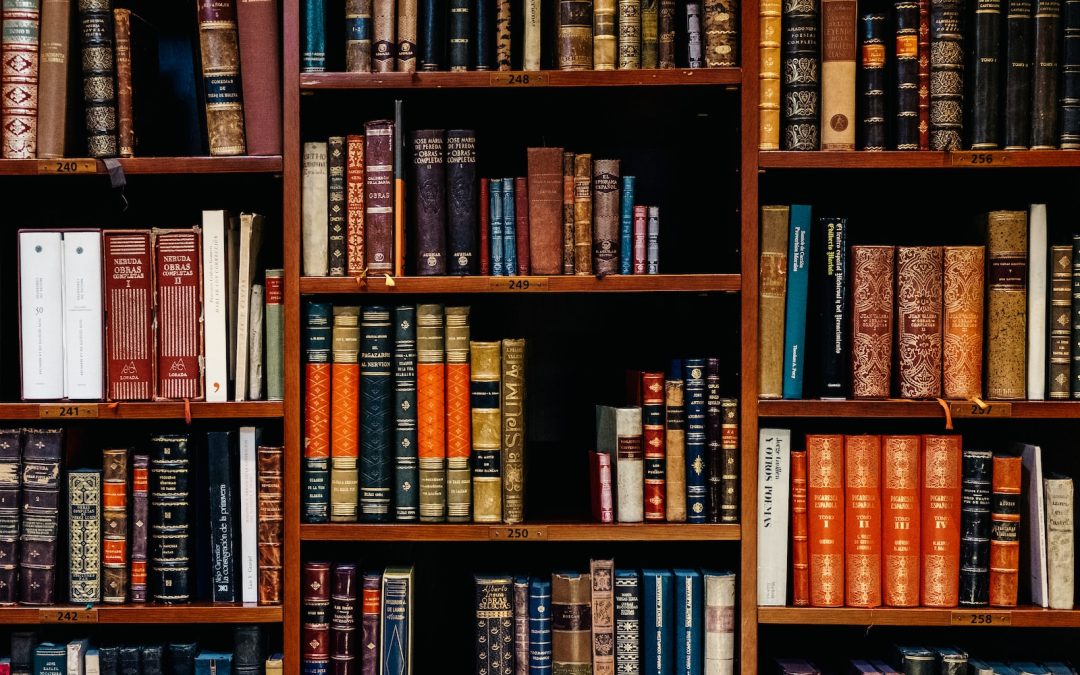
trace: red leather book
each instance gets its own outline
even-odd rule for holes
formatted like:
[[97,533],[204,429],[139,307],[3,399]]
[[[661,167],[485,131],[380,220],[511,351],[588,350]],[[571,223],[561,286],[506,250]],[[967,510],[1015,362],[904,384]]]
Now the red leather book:
[[929,122],[930,58],[930,0],[918,0],[919,25],[918,36],[918,87],[919,137],[918,150],[929,150]]
[[39,64],[39,32],[40,14],[38,2],[4,2],[2,12],[2,18],[5,25],[0,70],[0,87],[3,103],[0,119],[0,140],[2,144],[0,155],[5,159],[34,159],[37,154]]
[[602,523],[614,523],[614,511],[612,485],[611,455],[593,450],[589,452],[590,466],[590,476],[592,513],[595,520]]
[[201,235],[199,229],[155,230],[156,285],[157,289],[157,344],[158,374],[157,397],[164,399],[202,399],[204,395],[201,365],[203,332],[201,322]]
[[1017,606],[1020,549],[1019,538],[1022,468],[1021,456],[995,454],[993,458],[989,579],[989,601],[992,606]]
[[524,177],[518,177],[514,180],[515,187],[514,203],[515,207],[515,223],[516,247],[518,266],[517,274],[528,276],[531,270],[530,257],[530,231],[528,195],[528,179]]
[[845,590],[844,577],[844,485],[843,436],[837,435],[806,435],[808,482],[808,541],[810,573],[810,605],[816,607],[843,607]]
[[921,604],[929,607],[953,607],[959,603],[959,557],[962,477],[961,466],[962,443],[960,435],[924,435],[923,440],[922,477],[923,481],[922,500],[922,541]]
[[335,306],[334,311],[333,338],[333,359],[331,376],[330,503],[330,521],[335,522],[356,522],[358,507],[359,409],[359,306]]
[[528,189],[529,233],[531,266],[536,274],[555,275],[562,273],[563,205],[563,177],[562,172],[563,148],[528,148]]
[[364,244],[365,200],[364,149],[365,139],[364,135],[348,135],[346,141],[346,230],[347,276],[362,276],[365,266]]
[[791,471],[792,551],[793,584],[792,601],[794,606],[810,606],[807,501],[807,452],[803,450],[790,452]]
[[878,607],[882,603],[881,571],[881,437],[874,435],[853,435],[845,437],[845,559],[846,605],[856,607]]
[[898,247],[896,257],[897,293],[897,321],[898,389],[901,397],[915,399],[941,397],[942,355],[942,247]]
[[889,396],[892,360],[894,276],[894,248],[890,246],[852,246],[851,259],[853,271],[852,300],[852,389],[854,398],[884,398]]
[[330,656],[330,564],[325,562],[306,562],[303,569],[302,582],[303,605],[302,614],[303,618],[302,631],[302,658],[306,662],[329,664]]
[[883,436],[882,443],[882,518],[883,602],[886,607],[914,607],[919,605],[921,526],[920,466],[921,438],[916,435]]
[[259,446],[257,450],[257,497],[258,511],[257,534],[258,588],[258,604],[263,605],[281,604],[282,600],[283,540],[283,447]]
[[365,221],[364,225],[365,249],[365,263],[369,274],[377,276],[393,274],[395,270],[394,263],[394,155],[395,131],[393,122],[385,119],[365,123]]
[[155,377],[153,309],[154,289],[154,276],[150,232],[143,230],[103,231],[104,244],[107,374],[108,396],[110,400],[119,401],[149,400],[153,398]]
[[665,445],[665,387],[664,372],[646,372],[641,375],[643,440],[644,446],[644,520],[649,521],[664,521],[666,517],[665,491],[665,464],[666,460]]
[[130,587],[130,598],[132,603],[145,603],[147,596],[147,572],[149,496],[149,455],[134,454],[132,464],[132,503],[131,536]]
[[280,78],[281,74],[278,24],[280,15],[277,0],[237,0],[237,17],[245,136],[247,153],[251,155],[282,155],[282,114]]
[[486,276],[490,274],[490,178],[480,178],[480,238],[480,275]]

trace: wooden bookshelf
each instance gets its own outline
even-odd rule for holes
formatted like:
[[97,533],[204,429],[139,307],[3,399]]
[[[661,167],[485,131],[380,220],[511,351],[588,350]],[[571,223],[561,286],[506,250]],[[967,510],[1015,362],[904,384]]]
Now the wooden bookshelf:
[[[126,174],[180,175],[185,174],[282,173],[282,156],[237,156],[233,157],[141,157],[118,159],[120,165]],[[13,175],[25,176],[38,175],[103,175],[108,173],[104,161],[85,158],[67,158],[56,160],[0,160],[0,176]]]
[[1011,627],[1042,628],[1071,628],[1080,627],[1080,610],[1054,610],[1035,607],[1022,607],[1011,609],[981,607],[941,609],[937,608],[872,608],[757,607],[757,619],[760,624],[815,625],[970,627],[1000,628]]
[[870,169],[883,170],[922,169],[994,169],[1075,168],[1080,167],[1080,152],[1061,150],[1024,150],[1020,151],[993,151],[989,152],[961,151],[952,153],[932,151],[857,151],[841,152],[827,151],[805,152],[779,151],[762,151],[757,153],[758,165],[761,169],[836,169],[859,170]]
[[426,542],[477,541],[500,541],[530,543],[549,541],[588,542],[739,541],[740,529],[738,525],[666,523],[643,524],[547,523],[540,522],[510,525],[462,524],[301,524],[301,539],[305,541],[403,541]]
[[16,606],[0,608],[0,625],[64,624],[69,626],[73,624],[221,624],[244,623],[280,623],[283,618],[283,606],[260,606],[253,604],[224,604],[198,603],[171,605],[148,604],[117,605],[99,604],[93,606],[79,605],[58,605],[43,607]]
[[303,91],[365,89],[428,89],[489,88],[597,87],[739,85],[743,75],[739,68],[698,68],[694,69],[655,69],[600,71],[562,71],[554,70],[531,72],[427,72],[405,73],[354,73],[334,72],[301,74],[300,86]]
[[125,402],[103,403],[71,402],[41,403],[0,403],[0,420],[48,420],[52,421],[145,419],[149,420],[186,419],[189,409],[191,419],[242,419],[281,418],[284,411],[284,403],[280,401],[259,401],[219,403],[162,401],[158,402]]
[[[890,400],[865,401],[803,400],[759,400],[758,413],[760,418],[781,418],[794,417],[827,418],[853,417],[866,418],[905,418],[928,419],[944,418],[944,408],[936,401]],[[1080,418],[1080,401],[1015,401],[1005,402],[987,401],[992,406],[999,403],[1006,404],[1010,410],[1008,415],[1001,417],[993,415],[954,415],[954,419],[965,419],[973,417],[988,419],[1022,418],[1041,419],[1057,419]],[[947,402],[953,405],[960,405],[972,410],[973,403],[968,402]]]
[[612,275],[601,279],[594,276],[464,277],[376,277],[364,279],[347,277],[304,277],[300,279],[301,294],[348,294],[357,292],[390,294],[399,293],[439,294],[452,293],[596,293],[639,292],[736,292],[740,290],[740,276],[736,274],[703,274],[663,275]]

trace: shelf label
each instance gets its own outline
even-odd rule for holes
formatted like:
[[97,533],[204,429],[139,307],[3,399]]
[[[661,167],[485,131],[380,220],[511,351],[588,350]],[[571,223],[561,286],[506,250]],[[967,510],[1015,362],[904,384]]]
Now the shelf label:
[[984,167],[992,167],[1009,166],[1011,157],[1009,152],[979,151],[957,151],[948,153],[951,166]]
[[547,529],[543,527],[515,526],[494,526],[489,528],[489,540],[512,541],[547,541]]
[[986,403],[984,408],[975,403],[970,401],[953,401],[949,403],[951,416],[954,418],[975,418],[998,417],[1012,417],[1012,406],[1011,402],[998,402]]
[[1002,611],[965,612],[957,611],[950,612],[950,624],[954,626],[1011,626],[1011,612]]
[[97,173],[97,162],[93,159],[48,159],[37,161],[37,174],[82,174]]
[[98,405],[67,405],[58,404],[54,405],[39,405],[39,418],[97,418],[99,410]]
[[96,607],[84,608],[76,608],[72,607],[62,608],[52,607],[54,608],[43,608],[39,610],[39,623],[58,624],[83,624],[98,623],[98,610]]
[[548,74],[538,71],[520,71],[518,72],[501,72],[491,73],[489,79],[489,85],[494,86],[516,87],[546,86],[550,83]]
[[529,292],[544,291],[548,289],[549,280],[548,277],[529,276],[517,276],[515,277],[489,277],[489,288],[493,291],[518,292]]

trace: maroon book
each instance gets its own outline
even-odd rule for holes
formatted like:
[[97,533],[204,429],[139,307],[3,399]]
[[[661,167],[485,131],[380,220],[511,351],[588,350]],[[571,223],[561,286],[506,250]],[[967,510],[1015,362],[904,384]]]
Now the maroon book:
[[282,155],[282,116],[278,20],[279,14],[278,0],[237,0],[237,17],[246,148],[249,155]]
[[480,178],[480,274],[485,276],[490,274],[490,186],[489,188],[490,179],[486,178]]
[[150,231],[143,230],[107,230],[103,232],[104,246],[107,377],[107,391],[110,400],[119,401],[149,400],[153,398],[155,377],[153,312],[154,278]]
[[594,451],[589,451],[592,512],[594,519],[602,523],[614,523],[611,454]]
[[531,273],[530,256],[529,208],[528,197],[528,177],[516,177],[515,182],[515,208],[516,246],[518,266],[518,274],[526,276]]
[[646,274],[646,254],[647,250],[646,241],[647,219],[647,206],[635,205],[633,210],[632,233],[633,262],[632,269],[632,274]]
[[330,659],[330,564],[326,562],[308,562],[304,564],[302,579],[303,608],[302,643],[302,658],[306,661],[328,664]]
[[165,399],[199,399],[203,397],[202,374],[200,363],[203,352],[201,322],[201,237],[199,231],[194,229],[164,230],[156,232],[157,334],[157,368],[158,376],[157,397]]
[[369,274],[376,276],[394,273],[393,237],[394,231],[394,123],[388,120],[377,120],[365,124],[365,259]]

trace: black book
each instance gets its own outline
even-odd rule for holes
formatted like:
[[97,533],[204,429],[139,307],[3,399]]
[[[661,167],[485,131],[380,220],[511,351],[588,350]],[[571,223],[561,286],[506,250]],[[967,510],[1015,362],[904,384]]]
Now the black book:
[[477,672],[481,672],[481,666],[487,663],[487,672],[503,674],[513,672],[514,656],[514,606],[512,594],[513,581],[512,577],[475,575],[475,590],[476,662],[478,666]]
[[973,48],[971,54],[970,100],[971,104],[971,149],[993,150],[1000,147],[1000,129],[999,124],[1001,65],[1000,61],[1002,0],[975,0],[975,10],[973,14]]
[[21,604],[36,605],[50,605],[54,602],[55,575],[60,493],[60,463],[63,435],[60,429],[30,429],[25,431],[22,470],[22,502],[20,540],[19,600]]
[[860,19],[861,33],[861,94],[862,150],[881,151],[885,150],[885,83],[886,47],[884,38],[885,32],[885,14],[877,12],[864,14]]
[[1061,149],[1080,149],[1080,0],[1065,0],[1063,6],[1064,10],[1064,30],[1062,72],[1061,113]]
[[818,336],[820,390],[819,395],[823,398],[847,398],[849,391],[849,344],[848,271],[847,219],[840,217],[823,217],[819,219],[820,226],[815,234],[816,246],[815,259],[810,268],[816,271],[814,283],[818,310],[820,332]]
[[119,648],[115,646],[103,646],[98,648],[100,675],[119,675]]
[[819,150],[820,85],[819,20],[818,4],[813,0],[784,0],[782,8],[782,101],[781,105],[782,119],[781,137],[784,150]]
[[418,462],[417,401],[417,360],[416,305],[401,305],[394,308],[393,382],[394,394],[394,520],[399,521],[417,521],[419,494],[416,488],[419,484]]
[[1070,395],[1071,399],[1080,399],[1080,234],[1073,234],[1072,282],[1072,302],[1071,313],[1072,319],[1071,324],[1072,328],[1071,341],[1071,359],[1072,365],[1071,372]]
[[33,671],[34,650],[38,640],[36,632],[30,631],[12,632],[10,646],[11,671],[12,675],[30,675]]
[[141,651],[139,647],[135,646],[122,646],[119,650],[120,675],[142,675],[141,656]]
[[360,519],[365,522],[381,522],[389,520],[391,499],[391,446],[393,434],[392,427],[392,331],[390,310],[384,306],[364,306],[362,312],[360,330],[360,492],[359,497]]
[[473,69],[480,71],[493,70],[494,60],[495,35],[493,29],[494,22],[492,18],[495,12],[495,0],[476,0],[473,10],[473,21],[475,28],[475,39]]
[[190,598],[191,545],[190,522],[191,505],[190,476],[190,439],[186,434],[154,436],[151,440],[149,483],[150,511],[150,557],[149,584],[154,601],[168,604],[189,602]]
[[238,558],[236,547],[236,527],[233,488],[236,481],[233,452],[235,433],[230,431],[207,432],[210,551],[211,595],[213,602],[235,602],[237,598],[236,562]]
[[894,3],[896,22],[895,36],[896,48],[896,150],[918,150],[919,134],[919,113],[918,108],[919,96],[918,73],[919,67],[918,60],[919,4],[917,0],[898,0]]
[[446,134],[446,192],[448,248],[448,259],[446,263],[446,273],[453,275],[472,275],[477,273],[478,258],[477,243],[478,219],[478,189],[476,173],[476,135],[474,130],[449,130]]
[[962,493],[959,604],[963,606],[986,606],[989,602],[989,560],[992,451],[965,449],[962,454]]
[[416,274],[422,276],[446,274],[446,208],[445,131],[440,130],[419,130],[411,133],[412,174],[409,179],[410,203],[407,211],[414,214],[417,247]]
[[142,675],[164,675],[164,647],[161,645],[143,645],[140,649],[141,653],[142,671]]
[[327,141],[327,201],[328,235],[328,276],[346,276],[347,263],[346,246],[346,232],[345,169],[347,161],[344,136],[332,136]]
[[1031,149],[1052,149],[1057,147],[1058,133],[1058,88],[1061,30],[1061,0],[1035,0],[1034,35],[1034,53],[1032,63],[1032,104]]
[[1030,121],[1032,97],[1032,18],[1033,0],[1006,0],[1006,24],[1007,30],[1006,43],[1004,144],[1006,150],[1025,149],[1029,147],[1030,139]]
[[449,70],[454,71],[465,71],[469,68],[472,44],[471,35],[474,29],[470,8],[470,0],[449,0],[450,14],[448,23],[449,27]]
[[963,132],[964,57],[963,44],[963,0],[930,0],[930,38],[934,53],[930,65],[930,149],[936,151],[952,151],[961,149]]
[[421,0],[419,8],[419,43],[420,55],[419,70],[426,72],[437,71],[445,68],[444,51],[443,25],[446,19],[444,5],[436,0]]
[[168,645],[167,654],[167,666],[169,675],[194,675],[195,663],[195,658],[198,646],[194,643],[173,643]]
[[719,364],[719,359],[714,357],[706,359],[706,503],[707,523],[720,523],[721,518],[723,462],[721,441],[723,416]]
[[111,0],[96,0],[92,2],[80,2],[78,12],[81,40],[81,55],[87,155],[91,157],[102,158],[117,157],[119,153],[118,142],[115,63],[115,42],[114,21]]
[[22,434],[21,430],[0,430],[0,605],[13,605],[16,601],[18,550],[20,523],[19,515],[20,501]]
[[262,674],[266,657],[265,633],[262,627],[258,625],[241,625],[234,628],[233,672],[237,675],[245,675]]

